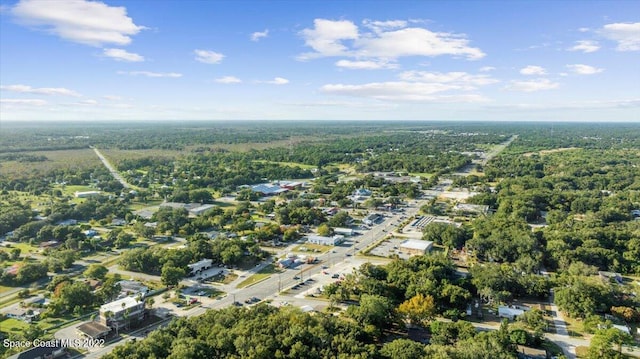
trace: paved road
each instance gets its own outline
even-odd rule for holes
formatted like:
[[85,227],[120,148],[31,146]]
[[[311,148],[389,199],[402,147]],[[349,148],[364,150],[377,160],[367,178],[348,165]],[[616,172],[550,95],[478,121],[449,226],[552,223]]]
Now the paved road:
[[120,174],[97,148],[96,148],[92,146],[91,147],[102,162],[104,165],[109,171],[114,178],[121,183],[124,188],[132,188],[132,186],[126,182],[126,181]]
[[[560,346],[563,350],[568,359],[573,359],[577,358],[576,353],[576,347],[580,345],[585,345],[585,344],[577,344],[576,339],[570,337],[566,325],[566,323],[561,312],[555,304],[554,301],[554,296],[553,291],[550,296],[550,309],[552,313],[553,317],[554,326],[556,330],[557,334],[553,334],[553,341]],[[587,347],[589,345],[588,340],[586,343]]]

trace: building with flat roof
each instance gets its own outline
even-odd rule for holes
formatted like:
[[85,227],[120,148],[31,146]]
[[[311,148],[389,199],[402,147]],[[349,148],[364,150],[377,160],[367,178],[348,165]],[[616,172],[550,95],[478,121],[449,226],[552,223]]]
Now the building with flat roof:
[[191,271],[190,273],[192,274],[196,274],[201,272],[204,270],[209,269],[212,265],[212,259],[203,259],[193,264],[189,264],[188,267]]
[[349,228],[343,228],[337,227],[333,229],[335,234],[337,234],[347,236],[352,236],[356,233],[355,232],[353,229]]
[[108,335],[111,330],[111,328],[99,322],[94,321],[84,323],[77,327],[77,332],[81,335],[93,339],[99,339],[104,338]]
[[261,194],[264,196],[268,196],[277,195],[281,193],[289,191],[289,189],[287,188],[283,188],[280,186],[275,184],[267,183],[264,183],[260,184],[254,185],[250,187],[253,192],[256,192]]
[[122,280],[117,283],[121,285],[121,292],[126,294],[128,296],[137,296],[139,293],[143,297],[149,292],[149,288],[138,281],[130,280]]
[[344,240],[344,236],[338,235],[334,235],[333,237],[329,237],[316,235],[308,235],[307,238],[307,242],[309,243],[321,245],[334,246],[340,244],[345,241]]
[[382,219],[382,217],[380,214],[376,213],[372,213],[365,217],[362,222],[366,225],[370,226],[376,223]]
[[429,241],[419,240],[414,239],[410,239],[402,242],[399,247],[401,251],[405,252],[411,256],[416,255],[423,255],[429,251],[433,245],[433,242]]
[[189,209],[189,214],[193,215],[194,216],[198,216],[203,214],[207,211],[215,207],[215,205],[211,204],[203,204],[203,205],[193,208]]
[[75,197],[78,198],[85,198],[97,196],[101,194],[101,192],[99,191],[86,191],[80,192],[82,191],[76,191],[75,193]]
[[139,300],[135,297],[126,297],[103,305],[99,308],[99,322],[108,327],[117,329],[127,327],[131,322],[143,320],[145,313],[144,307],[145,303],[144,299]]

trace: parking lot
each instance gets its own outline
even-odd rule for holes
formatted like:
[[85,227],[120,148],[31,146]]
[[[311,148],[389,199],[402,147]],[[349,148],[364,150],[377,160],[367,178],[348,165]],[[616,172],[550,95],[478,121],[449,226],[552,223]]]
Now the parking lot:
[[387,239],[382,242],[377,246],[370,251],[370,254],[373,255],[388,258],[395,254],[403,259],[407,259],[411,256],[399,250],[401,243],[407,239],[401,238],[392,237]]

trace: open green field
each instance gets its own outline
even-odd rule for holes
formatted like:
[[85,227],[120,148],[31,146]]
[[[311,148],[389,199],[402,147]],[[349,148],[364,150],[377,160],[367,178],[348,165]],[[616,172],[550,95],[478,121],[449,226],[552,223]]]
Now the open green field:
[[56,185],[55,184],[54,189],[59,189],[62,191],[63,195],[68,196],[74,197],[76,192],[90,191],[94,191],[98,190],[94,187],[87,186],[81,185]]
[[24,153],[28,155],[41,156],[45,156],[48,160],[40,162],[26,162],[10,161],[2,162],[2,175],[9,177],[18,177],[33,176],[39,174],[46,173],[54,169],[62,168],[67,169],[88,168],[102,166],[101,162],[92,149],[87,148],[85,149],[46,151],[37,151]]
[[6,243],[7,247],[1,247],[0,249],[5,249],[5,251],[10,252],[11,249],[16,248],[20,249],[21,251],[21,256],[23,256],[27,254],[32,252],[36,252],[39,250],[38,247],[33,246],[27,243],[21,242],[11,242],[9,248],[9,243]]
[[20,333],[24,332],[29,326],[29,324],[21,320],[16,319],[12,318],[7,318],[7,319],[0,321],[0,326],[3,330],[4,331],[5,330],[9,332]]

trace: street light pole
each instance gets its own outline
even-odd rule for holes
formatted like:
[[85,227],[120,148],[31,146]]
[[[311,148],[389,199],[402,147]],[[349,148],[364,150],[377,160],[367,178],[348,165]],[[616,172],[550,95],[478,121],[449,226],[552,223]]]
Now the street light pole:
[[279,272],[278,275],[278,293],[282,292],[281,291],[281,272]]

